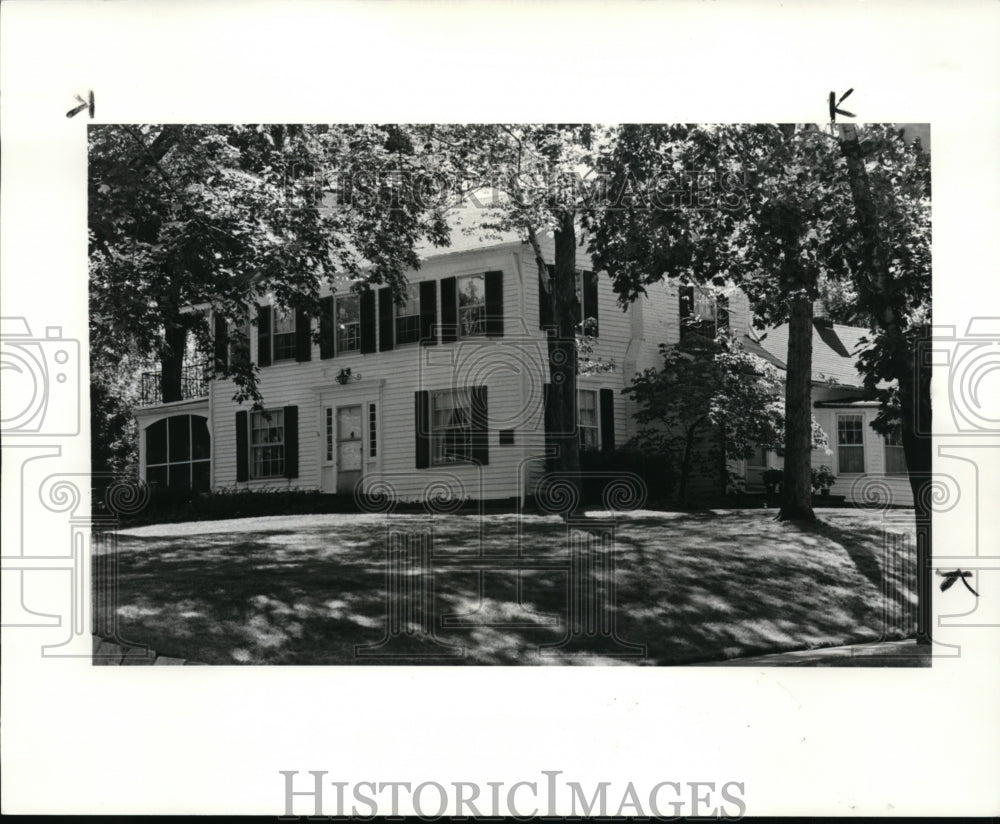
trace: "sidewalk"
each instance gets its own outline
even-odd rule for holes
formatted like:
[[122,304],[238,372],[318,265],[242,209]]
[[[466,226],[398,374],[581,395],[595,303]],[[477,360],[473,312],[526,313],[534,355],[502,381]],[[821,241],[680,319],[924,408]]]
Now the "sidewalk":
[[927,667],[931,665],[931,645],[917,645],[915,638],[901,641],[881,642],[788,652],[702,663],[693,666],[736,666],[757,667],[780,666],[857,667]]
[[96,666],[108,666],[157,665],[203,665],[198,662],[191,661],[184,659],[157,655],[154,651],[146,647],[124,646],[106,640],[92,635],[93,649],[92,664]]

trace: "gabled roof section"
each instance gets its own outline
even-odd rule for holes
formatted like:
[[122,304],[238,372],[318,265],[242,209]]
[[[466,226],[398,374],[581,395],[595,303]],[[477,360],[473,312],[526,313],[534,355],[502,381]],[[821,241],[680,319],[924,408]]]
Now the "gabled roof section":
[[[870,332],[866,329],[833,323],[821,319],[813,322],[812,350],[812,382],[857,387],[863,387],[863,379],[855,364],[865,347],[860,340]],[[788,346],[788,324],[783,324],[765,332],[759,340],[760,346],[783,363],[780,368],[786,369]]]

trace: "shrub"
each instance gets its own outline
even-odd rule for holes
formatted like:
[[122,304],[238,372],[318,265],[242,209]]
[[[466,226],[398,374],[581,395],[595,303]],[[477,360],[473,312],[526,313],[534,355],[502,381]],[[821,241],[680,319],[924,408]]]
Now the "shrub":
[[812,468],[812,487],[814,491],[824,490],[829,490],[836,480],[836,476],[834,476],[829,466],[825,465]]
[[588,504],[602,504],[605,487],[611,476],[624,473],[631,473],[639,477],[646,486],[647,500],[667,500],[670,496],[676,481],[676,472],[668,457],[662,454],[651,454],[632,449],[620,449],[612,451],[581,451],[580,456],[584,502]]

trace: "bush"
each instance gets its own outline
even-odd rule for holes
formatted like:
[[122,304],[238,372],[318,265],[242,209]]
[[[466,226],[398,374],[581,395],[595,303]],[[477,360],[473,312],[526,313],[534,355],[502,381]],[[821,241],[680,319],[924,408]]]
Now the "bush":
[[676,481],[676,472],[668,458],[661,454],[651,454],[632,449],[621,449],[608,452],[600,451],[582,451],[580,455],[581,470],[583,477],[583,496],[585,504],[600,505],[603,501],[604,489],[614,475],[630,473],[639,477],[646,486],[647,500],[654,501],[668,500]]
[[812,468],[812,487],[814,491],[824,490],[829,490],[833,485],[836,480],[836,476],[834,476],[829,466],[825,465]]

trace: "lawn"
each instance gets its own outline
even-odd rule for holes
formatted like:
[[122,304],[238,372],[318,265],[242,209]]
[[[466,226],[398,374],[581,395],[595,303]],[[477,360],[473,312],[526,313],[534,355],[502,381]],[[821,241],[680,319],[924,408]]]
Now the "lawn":
[[[211,664],[620,664],[669,665],[912,636],[914,539],[908,519],[894,518],[888,540],[879,516],[853,509],[825,510],[812,528],[775,522],[773,510],[715,510],[693,513],[659,512],[593,513],[571,529],[555,515],[439,515],[431,522],[419,516],[305,515],[147,526],[118,532],[117,603],[95,603],[95,608],[116,616],[120,640],[150,647],[159,654]],[[109,591],[103,564],[95,564],[95,593]]]

